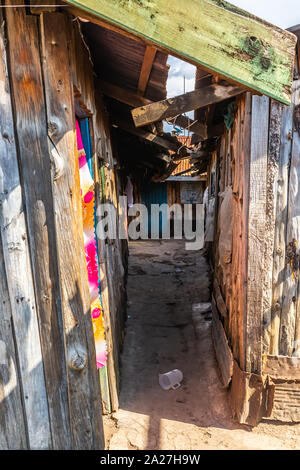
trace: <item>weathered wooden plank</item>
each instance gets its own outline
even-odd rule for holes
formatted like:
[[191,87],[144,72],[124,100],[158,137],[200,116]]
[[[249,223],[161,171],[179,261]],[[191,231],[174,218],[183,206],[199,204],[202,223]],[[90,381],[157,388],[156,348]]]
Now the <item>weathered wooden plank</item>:
[[221,84],[214,83],[203,88],[199,89],[174,97],[133,109],[131,112],[134,122],[137,127],[143,126],[151,123],[173,117],[183,113],[208,106],[243,93],[245,89],[239,86],[225,83]]
[[246,336],[245,331],[247,323],[247,285],[248,243],[248,231],[249,227],[248,222],[248,205],[250,189],[249,185],[250,173],[250,161],[251,159],[249,150],[251,147],[251,133],[252,111],[252,98],[250,93],[246,93],[245,97],[241,99],[243,106],[243,113],[241,119],[241,129],[242,129],[240,153],[241,175],[241,187],[239,197],[240,216],[239,220],[240,232],[240,254],[238,270],[239,276],[239,285],[235,294],[238,298],[238,304],[237,304],[239,319],[238,325],[239,331],[240,359],[239,364],[241,368],[245,370],[246,354]]
[[269,123],[269,139],[267,163],[266,198],[265,240],[264,261],[265,266],[264,271],[265,271],[263,291],[263,353],[270,353],[271,333],[273,328],[272,321],[272,311],[273,269],[274,247],[275,228],[276,218],[276,201],[278,178],[280,154],[281,133],[283,106],[279,103],[271,100],[269,114],[270,118]]
[[224,319],[227,318],[228,318],[228,313],[227,308],[225,303],[221,292],[220,287],[216,278],[214,280],[214,294],[216,302],[216,304],[220,313]]
[[21,394],[21,385],[19,379],[19,369],[13,336],[12,319],[11,307],[7,283],[3,253],[2,241],[0,235],[0,296],[1,300],[0,317],[0,414],[0,450],[15,449],[27,449],[27,435],[25,425]]
[[[297,253],[300,241],[300,218],[299,214],[300,196],[299,188],[300,168],[300,137],[296,129],[295,122],[293,122],[292,152],[290,161],[289,174],[288,214],[286,230],[286,257],[285,261],[287,264],[283,289],[283,299],[280,324],[279,355],[291,356],[295,354],[294,348],[300,354],[300,343],[295,345],[296,319],[299,321],[300,317],[297,312],[300,311],[299,284],[299,261],[297,261]],[[293,95],[292,100],[294,104],[293,109],[293,121],[295,121],[295,117],[300,98],[300,80],[296,80],[293,85]],[[293,253],[293,246],[297,252]]]
[[[20,386],[22,394],[26,433],[20,409],[14,425],[18,427],[15,445],[7,439],[7,447],[13,447],[19,445],[24,448],[27,434],[28,446],[32,449],[46,449],[51,447],[51,442],[49,418],[40,339],[30,257],[28,245],[28,239],[20,180],[14,129],[9,82],[4,43],[3,24],[1,19],[0,50],[0,186],[0,200],[1,232],[6,273],[11,307],[11,318],[4,319],[6,326],[15,337],[15,345],[20,368],[20,374],[18,378],[14,375],[13,362],[16,368],[16,362],[13,358],[13,347],[9,344],[5,344],[11,355],[11,377],[5,393],[8,393],[9,386],[13,386],[14,390],[10,390],[10,395],[6,400],[13,401],[18,395],[18,390]],[[17,411],[17,406],[13,413],[10,408],[6,409],[6,414],[0,422],[6,422],[10,433],[10,439],[14,438],[14,433],[10,423]],[[29,154],[31,143],[28,139],[27,144]],[[12,321],[14,333],[12,333],[10,321]],[[2,335],[7,334],[1,326]],[[19,71],[19,80],[22,73],[22,67]],[[26,125],[26,119],[21,125]],[[18,28],[22,28],[22,21]],[[23,42],[24,51],[27,50]],[[32,173],[29,178],[32,182]],[[8,309],[7,300],[3,299],[6,303]],[[51,340],[49,334],[47,340]],[[27,40],[31,41],[28,35]]]
[[293,357],[273,355],[263,355],[263,367],[262,371],[264,375],[269,375],[273,378],[285,380],[290,381],[300,380],[300,357]]
[[[96,86],[106,95],[130,106],[137,107],[153,103],[152,101],[139,95],[119,87],[110,83],[105,82],[101,80],[96,80]],[[175,124],[182,128],[187,129],[192,132],[202,137],[203,141],[210,137],[207,132],[207,125],[194,121],[183,115],[178,115],[175,120]],[[212,128],[212,132],[214,132],[214,128]],[[218,133],[215,135],[219,135]]]
[[290,160],[292,144],[293,126],[293,105],[284,108],[282,116],[281,137],[280,154],[277,187],[276,216],[274,239],[273,270],[272,283],[273,287],[272,302],[272,309],[270,347],[270,354],[274,355],[279,354],[280,322],[283,305],[286,310],[291,301],[288,288],[284,288],[285,283],[290,281],[285,278],[288,268],[286,265],[286,235],[287,225],[288,203],[289,173]]
[[[68,373],[69,401],[71,419],[72,449],[104,449],[104,440],[100,405],[101,399],[98,374],[96,370],[96,363],[94,341],[90,311],[90,303],[83,240],[82,210],[80,192],[78,160],[76,156],[76,138],[74,130],[74,114],[72,84],[70,70],[68,66],[69,60],[65,18],[63,14],[43,13],[41,17],[41,33],[43,57],[43,68],[47,109],[48,131],[57,159],[55,163],[58,167],[53,180],[53,192],[60,281]],[[63,63],[65,67],[58,67]]]
[[138,92],[140,95],[144,95],[147,87],[152,68],[155,58],[157,50],[155,47],[146,45],[146,48],[142,65],[139,78],[138,85]]
[[262,348],[262,309],[264,269],[265,229],[266,207],[267,156],[268,150],[269,108],[269,99],[266,97],[259,97],[253,96],[252,101],[251,147],[250,167],[248,234],[248,272],[247,295],[246,344],[246,371],[261,374]]
[[228,78],[260,93],[265,94],[285,103],[289,104],[296,39],[290,32],[284,31],[224,1],[214,0],[189,0],[189,9],[184,9],[181,0],[151,0],[151,2],[133,1],[120,2],[115,0],[68,0],[69,3],[85,11],[106,22],[137,36],[169,53],[180,57],[194,64]]
[[[181,146],[179,142],[177,143],[173,141],[168,140],[151,132],[146,129],[141,128],[139,129],[132,126],[126,122],[122,121],[112,118],[112,122],[119,127],[129,133],[137,136],[141,138],[157,145],[161,147],[166,150],[170,150],[174,152],[177,152]],[[184,146],[181,150],[181,154],[186,152]]]
[[[59,285],[59,275],[56,254],[55,223],[51,179],[51,164],[48,146],[43,84],[41,70],[37,17],[27,15],[23,7],[14,11],[10,7],[7,12],[7,19],[9,35],[11,72],[18,139],[24,189],[27,212],[27,221],[30,233],[29,240],[30,245],[42,347],[52,438],[52,447],[67,449],[71,447],[69,425],[68,394],[61,306],[61,295]],[[26,89],[29,98],[23,93]]]
[[240,369],[236,361],[234,361],[234,365],[231,389],[230,390],[230,399],[233,417],[237,419],[239,423],[255,426],[259,423],[262,417],[267,417],[270,415],[273,403],[274,386],[268,382],[267,378],[263,377],[260,375],[245,372]]
[[279,379],[273,379],[274,392],[273,407],[271,416],[270,417],[271,419],[280,421],[285,422],[300,422],[300,381],[292,381],[286,382]]
[[227,387],[231,381],[232,376],[233,372],[233,358],[232,353],[229,347],[227,338],[222,324],[219,318],[216,302],[213,295],[212,297],[212,334],[214,347],[224,386]]

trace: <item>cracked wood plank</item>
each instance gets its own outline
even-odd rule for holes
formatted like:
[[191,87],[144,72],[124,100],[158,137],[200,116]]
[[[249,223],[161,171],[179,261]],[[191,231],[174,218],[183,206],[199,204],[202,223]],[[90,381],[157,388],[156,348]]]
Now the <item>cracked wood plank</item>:
[[131,112],[134,122],[137,127],[143,126],[188,112],[214,104],[229,98],[234,97],[244,92],[244,88],[234,85],[226,83],[221,84],[212,84],[206,87],[199,89],[171,98],[152,103],[132,110]]
[[[82,213],[80,190],[78,161],[76,149],[76,141],[71,73],[69,66],[68,38],[65,15],[57,13],[43,13],[40,18],[43,62],[43,69],[48,127],[48,133],[58,152],[62,162],[61,169],[52,182],[55,217],[55,229],[57,244],[57,251],[64,331],[63,333],[67,360],[67,370],[65,374],[68,380],[71,438],[71,449],[104,449],[104,442],[101,411],[101,394],[98,374],[96,368],[96,358],[90,308],[90,302],[86,263],[84,251]],[[59,63],[66,65],[58,69]]]
[[[96,82],[96,86],[98,86],[101,92],[105,95],[115,99],[123,103],[133,107],[137,107],[147,105],[152,103],[152,101],[140,95],[134,93],[125,89],[98,79]],[[186,129],[200,136],[205,141],[209,136],[207,130],[207,126],[197,121],[192,120],[187,117],[183,115],[176,116],[175,124],[180,127]],[[220,129],[213,125],[212,132],[216,135],[220,135]]]
[[190,0],[187,9],[180,0],[67,0],[82,17],[85,11],[90,19],[107,24],[133,35],[162,50],[194,64],[210,72],[215,73],[252,90],[271,97],[286,104],[290,103],[293,67],[295,54],[296,38],[293,34],[268,23],[261,19],[222,0]]
[[[4,401],[1,400],[0,439],[0,448],[14,448],[47,449],[51,447],[51,441],[46,390],[42,358],[41,345],[30,255],[23,197],[19,171],[12,106],[5,47],[4,26],[1,19],[2,25],[0,35],[0,107],[1,111],[0,132],[0,222],[5,274],[1,268],[1,302],[6,302],[1,307],[0,319],[2,360],[0,367],[8,367],[4,389]],[[6,279],[9,297],[3,295]],[[0,377],[0,396],[3,390]],[[14,339],[14,346],[10,334]]]
[[269,99],[266,97],[260,97],[254,96],[252,99],[252,113],[250,167],[249,202],[248,231],[248,262],[247,303],[247,311],[246,358],[246,371],[261,374],[262,352],[263,304],[264,261],[265,245],[266,217],[266,198],[268,140],[269,120]]

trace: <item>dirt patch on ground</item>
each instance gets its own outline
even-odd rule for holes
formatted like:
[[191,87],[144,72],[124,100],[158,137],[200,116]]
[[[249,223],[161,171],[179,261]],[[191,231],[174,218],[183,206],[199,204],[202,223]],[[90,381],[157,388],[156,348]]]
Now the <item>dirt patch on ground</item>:
[[[105,418],[107,445],[109,449],[185,450],[192,449],[300,449],[300,424],[290,425],[265,421],[255,428],[239,425],[232,420],[228,401],[228,394],[221,384],[211,339],[211,315],[206,311],[195,329],[192,312],[198,309],[197,304],[210,301],[210,282],[208,265],[201,253],[185,251],[184,241],[142,241],[130,243],[130,257],[128,287],[128,316],[124,350],[122,357],[122,379],[119,411],[112,418]],[[159,387],[158,374],[179,368],[185,376],[182,385],[178,390],[164,391]]]

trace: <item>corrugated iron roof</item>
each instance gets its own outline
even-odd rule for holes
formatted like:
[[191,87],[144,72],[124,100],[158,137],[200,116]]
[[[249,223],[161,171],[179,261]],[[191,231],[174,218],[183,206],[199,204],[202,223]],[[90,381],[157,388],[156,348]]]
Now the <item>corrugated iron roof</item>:
[[[176,176],[186,170],[188,170],[191,168],[191,164],[189,159],[185,159],[180,161],[178,166],[176,168],[172,173],[171,176]],[[184,176],[191,176],[192,172],[191,171],[187,171],[189,172],[184,173]],[[174,163],[177,163],[175,160]]]

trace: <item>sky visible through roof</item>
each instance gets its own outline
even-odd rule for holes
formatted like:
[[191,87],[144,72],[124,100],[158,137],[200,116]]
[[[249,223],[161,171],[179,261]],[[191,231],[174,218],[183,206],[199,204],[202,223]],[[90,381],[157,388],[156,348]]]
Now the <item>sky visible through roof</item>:
[[[295,25],[300,24],[300,0],[232,0],[229,2],[263,19],[284,29]],[[173,57],[169,56],[168,61],[170,68],[167,86],[167,96],[171,97],[185,93],[194,89],[195,79],[195,67],[192,65]],[[173,127],[165,124],[165,132],[171,132]],[[187,114],[192,118],[193,116],[193,112]]]

